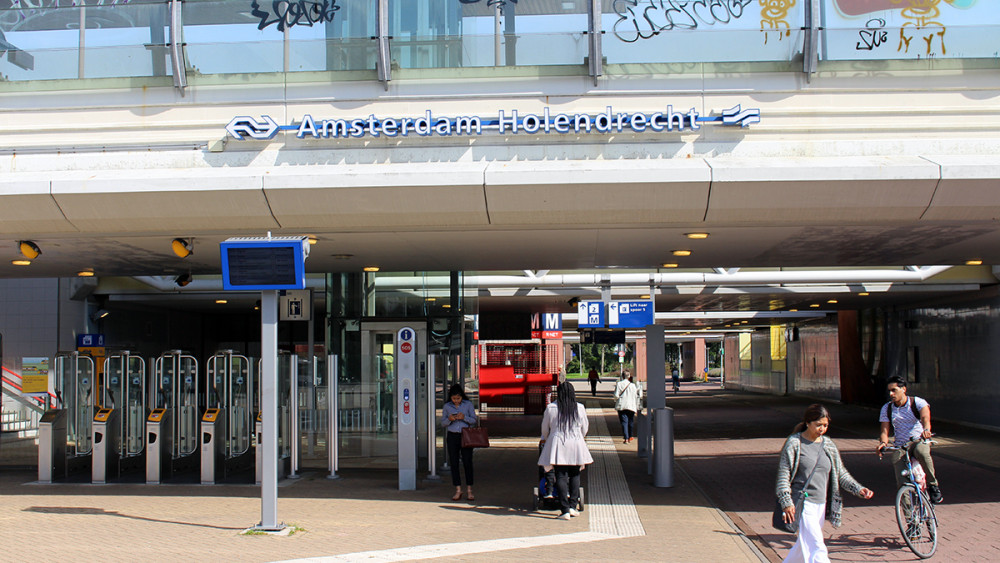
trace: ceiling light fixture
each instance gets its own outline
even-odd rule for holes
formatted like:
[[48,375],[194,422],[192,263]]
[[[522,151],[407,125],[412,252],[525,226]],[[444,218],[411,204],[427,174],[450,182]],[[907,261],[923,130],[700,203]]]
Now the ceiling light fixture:
[[351,258],[355,255],[346,253],[341,253],[343,254],[332,254],[331,257],[338,260],[347,260]]
[[694,232],[690,233],[685,233],[685,236],[690,239],[706,239],[709,237],[709,233],[701,232]]
[[310,245],[314,245],[318,243],[318,238],[314,236],[310,235],[307,238],[307,240]]
[[226,304],[229,302],[225,299],[218,299],[214,301],[217,304]]
[[176,238],[172,240],[171,247],[174,253],[181,258],[185,258],[193,253],[193,239],[188,240],[181,238]]
[[838,302],[839,301],[835,299],[831,299],[826,302],[829,304],[837,304]]
[[817,308],[821,305],[817,304],[810,304],[810,307],[813,308]]
[[679,250],[673,250],[672,253],[675,256],[683,257],[692,255],[692,250],[681,249],[677,249]]
[[16,259],[11,261],[11,264],[17,266],[27,266],[31,264],[31,260],[20,259]]
[[18,241],[19,250],[22,255],[29,260],[32,260],[36,258],[41,254],[41,250],[34,242],[25,240],[23,241]]
[[660,265],[663,268],[677,268],[679,265],[676,263],[664,263]]
[[90,318],[94,323],[107,317],[110,313],[108,310],[101,308],[91,314]]
[[82,270],[77,272],[77,276],[80,277],[94,277],[95,275],[94,271],[92,269],[88,269],[86,270]]
[[858,295],[861,296],[867,296],[871,294],[868,292],[859,292]]
[[978,259],[974,259],[970,260],[966,260],[965,265],[972,266],[978,266],[983,264],[983,261]]
[[377,266],[367,266],[363,268],[364,273],[365,272],[369,272],[371,273],[376,272],[377,272],[381,269]]

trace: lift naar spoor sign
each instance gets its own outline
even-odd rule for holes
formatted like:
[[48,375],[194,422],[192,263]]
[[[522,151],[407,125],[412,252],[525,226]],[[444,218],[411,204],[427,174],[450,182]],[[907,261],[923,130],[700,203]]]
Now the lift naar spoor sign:
[[338,138],[433,136],[477,136],[486,133],[509,134],[604,134],[628,132],[670,132],[700,129],[703,124],[745,127],[760,121],[760,109],[743,109],[738,105],[711,115],[703,115],[694,108],[684,111],[676,111],[669,104],[665,110],[648,113],[636,112],[618,112],[608,105],[605,111],[595,115],[584,113],[552,113],[546,106],[540,114],[499,110],[497,117],[467,116],[435,116],[429,109],[420,117],[378,117],[372,114],[365,118],[335,119],[318,120],[307,114],[297,123],[281,126],[266,114],[260,120],[247,116],[235,116],[226,127],[228,134],[238,140],[269,140],[282,131],[295,131],[296,137],[321,139]]

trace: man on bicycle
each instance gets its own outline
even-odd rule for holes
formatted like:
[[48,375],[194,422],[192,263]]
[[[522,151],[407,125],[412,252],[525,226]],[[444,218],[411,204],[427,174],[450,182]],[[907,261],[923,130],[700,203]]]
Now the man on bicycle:
[[[889,378],[887,385],[890,401],[882,407],[879,417],[881,428],[878,448],[879,454],[889,443],[890,424],[894,434],[894,447],[907,448],[912,459],[917,459],[924,469],[929,497],[934,504],[942,503],[943,497],[936,476],[929,445],[921,440],[931,438],[931,416],[928,402],[918,397],[908,397],[906,391],[906,381],[899,376]],[[903,451],[892,451],[890,458],[894,466],[897,489],[908,481],[901,472],[906,469]]]

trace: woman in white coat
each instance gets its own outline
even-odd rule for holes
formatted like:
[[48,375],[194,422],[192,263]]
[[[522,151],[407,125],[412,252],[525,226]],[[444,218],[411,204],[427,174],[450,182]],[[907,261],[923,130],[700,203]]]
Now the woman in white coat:
[[569,382],[564,381],[557,386],[557,401],[548,405],[543,416],[541,431],[543,446],[538,462],[547,472],[554,467],[561,510],[560,519],[567,520],[579,514],[576,508],[579,502],[580,473],[584,466],[594,462],[584,439],[589,429],[589,424],[584,406],[576,402],[574,388]]

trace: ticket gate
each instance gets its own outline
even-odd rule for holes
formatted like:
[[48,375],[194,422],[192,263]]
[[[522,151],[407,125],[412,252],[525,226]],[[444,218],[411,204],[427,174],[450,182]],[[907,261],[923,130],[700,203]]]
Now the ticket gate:
[[103,483],[118,477],[125,471],[145,468],[145,423],[147,415],[146,408],[146,363],[144,359],[128,351],[124,351],[107,357],[104,363],[104,373],[101,398],[101,407],[93,419],[93,446],[92,483]]
[[[292,422],[295,418],[295,407],[292,403],[292,397],[296,396],[296,391],[298,376],[298,358],[294,355],[283,354],[278,356],[277,369],[278,416],[278,478],[296,477],[293,462],[293,455],[298,438],[297,428]],[[262,482],[263,472],[262,454],[264,449],[261,445],[268,437],[263,435],[262,426],[262,414],[258,409],[255,421],[255,481],[258,485]],[[259,361],[257,374],[261,374],[261,365]],[[259,394],[255,404],[260,405]]]
[[206,389],[207,407],[200,423],[200,448],[201,462],[200,479],[202,484],[213,484],[249,469],[254,460],[251,449],[254,426],[253,415],[258,410],[254,404],[260,383],[255,380],[253,362],[245,356],[227,350],[217,353],[206,362]]
[[199,467],[198,461],[200,450],[198,442],[199,432],[198,399],[198,363],[195,358],[178,350],[162,353],[154,362],[154,375],[150,400],[151,409],[146,421],[147,446],[146,461],[146,483],[157,484],[185,469]]
[[96,364],[92,357],[72,352],[56,355],[54,359],[53,384],[55,395],[53,407],[44,413],[39,422],[38,471],[38,482],[46,483],[65,478],[70,474],[87,467],[92,451],[92,421],[94,416],[95,396],[93,391],[96,378]]

